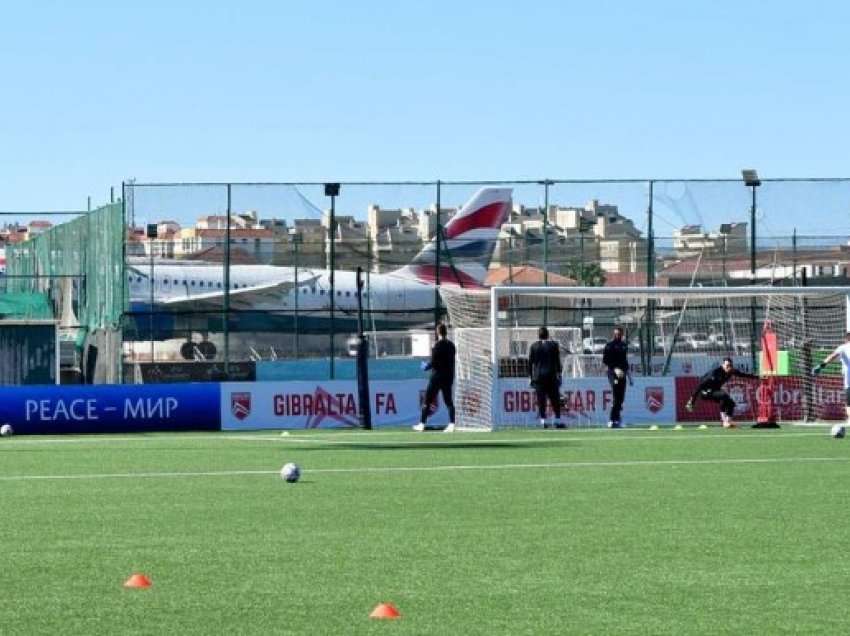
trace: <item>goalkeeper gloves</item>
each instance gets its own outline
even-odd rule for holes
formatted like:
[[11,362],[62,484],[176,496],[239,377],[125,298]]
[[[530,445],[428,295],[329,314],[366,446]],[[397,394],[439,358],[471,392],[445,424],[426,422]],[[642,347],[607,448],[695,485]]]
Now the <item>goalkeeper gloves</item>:
[[822,363],[818,363],[812,370],[811,374],[814,376],[818,375],[822,370],[824,366],[824,364]]
[[421,370],[423,371],[427,371],[431,369],[431,365],[430,362],[426,361],[422,361],[420,365]]

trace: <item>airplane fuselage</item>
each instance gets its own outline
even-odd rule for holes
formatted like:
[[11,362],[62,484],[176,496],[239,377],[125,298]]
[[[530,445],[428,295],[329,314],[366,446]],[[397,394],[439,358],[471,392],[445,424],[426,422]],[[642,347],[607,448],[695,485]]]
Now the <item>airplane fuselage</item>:
[[[331,272],[327,270],[259,265],[234,265],[230,271],[231,307],[237,310],[299,315],[304,320],[330,318]],[[152,308],[157,311],[181,313],[192,310],[194,298],[208,303],[217,297],[222,308],[225,284],[223,267],[215,265],[154,265],[152,273],[139,263],[127,272],[127,281],[131,308]],[[416,325],[432,322],[435,297],[435,286],[397,273],[364,274],[363,308],[369,321]],[[356,318],[357,306],[356,272],[337,270],[334,274],[334,307],[337,319]],[[254,294],[251,290],[265,287],[278,283],[279,288]]]

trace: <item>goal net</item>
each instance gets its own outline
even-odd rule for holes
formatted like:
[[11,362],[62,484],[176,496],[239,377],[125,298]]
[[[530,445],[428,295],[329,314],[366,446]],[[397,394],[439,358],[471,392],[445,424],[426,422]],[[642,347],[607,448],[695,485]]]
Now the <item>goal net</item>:
[[627,387],[623,417],[625,424],[667,424],[718,420],[718,404],[699,400],[692,413],[684,408],[701,375],[719,365],[724,357],[731,357],[737,369],[761,375],[761,380],[731,379],[724,388],[736,402],[735,418],[744,421],[768,417],[788,422],[812,422],[845,419],[842,369],[838,362],[829,366],[813,380],[810,370],[841,344],[848,329],[848,287],[606,288],[552,287],[495,287],[484,291],[445,287],[440,290],[448,312],[457,351],[456,374],[457,427],[475,430],[538,425],[535,391],[529,384],[528,348],[537,338],[537,327],[545,325],[560,347],[563,367],[562,420],[570,426],[603,426],[608,422],[613,396],[602,361],[602,350],[616,325],[624,329],[633,383]]

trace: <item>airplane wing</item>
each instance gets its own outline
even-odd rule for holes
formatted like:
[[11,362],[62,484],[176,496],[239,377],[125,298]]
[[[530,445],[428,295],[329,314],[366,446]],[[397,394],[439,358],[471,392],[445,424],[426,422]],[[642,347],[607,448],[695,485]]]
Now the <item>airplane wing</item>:
[[[234,309],[251,309],[261,302],[279,302],[283,294],[287,293],[297,285],[291,280],[277,282],[230,290],[230,307]],[[195,311],[222,311],[224,304],[224,290],[211,292],[197,293],[182,297],[160,300],[158,304],[170,309],[191,309]],[[311,286],[320,276],[298,280],[298,287],[305,285]]]

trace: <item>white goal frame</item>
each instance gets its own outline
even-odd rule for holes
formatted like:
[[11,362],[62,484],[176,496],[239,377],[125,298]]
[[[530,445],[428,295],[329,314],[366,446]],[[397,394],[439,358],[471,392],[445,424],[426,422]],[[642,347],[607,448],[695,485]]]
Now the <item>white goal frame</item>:
[[[845,296],[845,329],[850,332],[850,286],[775,287],[759,285],[755,286],[713,287],[564,287],[542,286],[496,286],[489,288],[489,321],[484,322],[484,316],[480,315],[483,328],[489,327],[490,363],[490,407],[491,419],[489,430],[500,428],[500,423],[496,421],[499,410],[498,400],[501,394],[499,332],[510,327],[500,326],[500,300],[505,297],[521,295],[537,295],[549,298],[615,298],[643,296],[660,300],[715,297],[720,298],[752,298],[772,296],[788,297]],[[450,290],[443,288],[444,297],[453,294],[477,294],[483,300],[483,292],[470,290]],[[477,427],[471,430],[488,430]],[[532,325],[520,325],[523,329]],[[465,326],[452,324],[456,328]],[[487,399],[482,395],[481,400]]]

